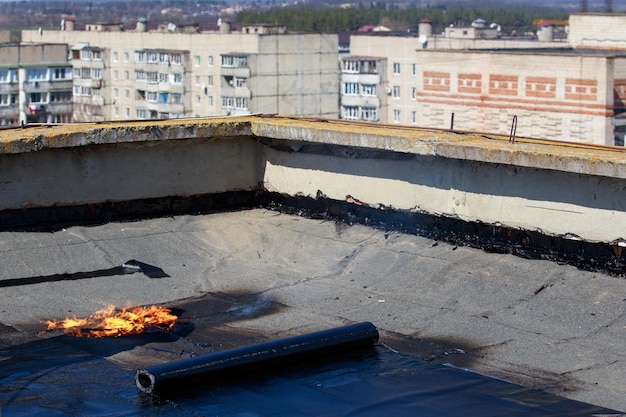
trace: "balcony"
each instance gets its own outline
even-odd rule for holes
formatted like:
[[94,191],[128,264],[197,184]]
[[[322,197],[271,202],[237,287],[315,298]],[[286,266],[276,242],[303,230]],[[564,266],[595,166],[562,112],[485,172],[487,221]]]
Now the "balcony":
[[0,83],[0,93],[4,94],[11,93],[18,93],[19,91],[19,87],[18,83]]
[[15,106],[1,106],[0,109],[0,118],[18,118],[19,114],[18,108]]
[[71,103],[58,102],[56,103],[50,103],[46,105],[46,108],[49,113],[58,114],[71,114],[73,111],[73,104]]
[[229,76],[236,77],[249,78],[251,74],[251,71],[249,67],[221,67],[220,72],[221,76]]
[[23,88],[26,93],[37,92],[60,91],[68,91],[72,90],[73,84],[73,80],[60,80],[58,81],[27,81],[23,83]]
[[102,88],[103,84],[104,84],[102,80],[101,79],[85,78],[78,78],[73,80],[75,81],[74,82],[69,84],[70,85],[69,89],[72,89],[72,85],[82,86],[86,87],[95,88]]

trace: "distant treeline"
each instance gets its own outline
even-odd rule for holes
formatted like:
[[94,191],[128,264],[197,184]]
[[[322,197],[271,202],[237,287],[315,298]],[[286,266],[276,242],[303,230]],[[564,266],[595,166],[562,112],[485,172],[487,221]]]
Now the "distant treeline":
[[419,21],[424,18],[430,19],[436,32],[441,31],[449,25],[468,26],[476,19],[480,18],[485,20],[488,24],[495,23],[499,25],[504,33],[523,32],[536,29],[535,24],[538,20],[555,20],[562,21],[568,19],[568,12],[562,9],[538,7],[519,7],[479,9],[471,8],[410,8],[399,10],[392,10],[377,8],[356,7],[352,8],[324,8],[294,7],[277,8],[258,12],[243,11],[237,14],[235,21],[240,24],[273,24],[285,26],[291,31],[337,32],[342,31],[354,31],[365,25],[383,25],[395,30],[407,30],[416,31]]

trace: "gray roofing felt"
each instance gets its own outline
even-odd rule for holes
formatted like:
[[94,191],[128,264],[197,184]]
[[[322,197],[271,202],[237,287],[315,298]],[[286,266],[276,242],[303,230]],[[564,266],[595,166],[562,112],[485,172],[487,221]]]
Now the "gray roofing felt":
[[[139,368],[195,354],[362,321],[370,321],[380,329],[382,342],[397,350],[418,355],[430,361],[453,364],[585,402],[624,411],[626,407],[626,280],[545,261],[527,260],[504,254],[493,254],[410,235],[380,231],[363,226],[309,219],[258,209],[245,211],[112,223],[92,227],[77,226],[53,232],[0,232],[0,338],[0,349],[52,337],[58,333],[43,332],[45,319],[60,319],[68,315],[86,316],[106,306],[161,304],[186,311],[181,319],[197,322],[194,337],[170,343],[153,342],[109,351],[92,343],[82,346],[124,368]],[[115,274],[115,268],[132,259],[161,269],[166,276],[152,278],[143,273]]]

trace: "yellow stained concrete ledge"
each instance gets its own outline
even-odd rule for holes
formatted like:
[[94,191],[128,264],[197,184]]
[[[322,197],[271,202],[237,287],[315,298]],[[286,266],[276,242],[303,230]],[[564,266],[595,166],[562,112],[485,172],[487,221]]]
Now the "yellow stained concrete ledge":
[[0,154],[13,154],[30,152],[46,149],[106,144],[188,139],[208,139],[251,136],[329,144],[390,151],[532,168],[556,170],[566,172],[626,179],[626,149],[615,147],[599,147],[590,145],[561,143],[519,138],[511,144],[508,137],[490,134],[468,133],[354,122],[291,117],[270,117],[248,116],[244,117],[184,119],[161,121],[112,122],[92,124],[74,124],[17,128],[0,131]]

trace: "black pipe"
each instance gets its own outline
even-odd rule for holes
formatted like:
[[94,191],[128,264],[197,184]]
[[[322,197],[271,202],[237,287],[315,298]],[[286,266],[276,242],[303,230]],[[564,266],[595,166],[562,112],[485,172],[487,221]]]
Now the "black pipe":
[[247,374],[253,371],[270,366],[277,366],[297,360],[308,359],[318,356],[327,356],[373,345],[378,341],[379,335],[375,326],[368,322],[364,322],[263,343],[256,344],[149,367],[143,370],[137,370],[135,377],[136,384],[144,393],[155,394],[178,388],[190,383],[203,382],[210,382],[212,378],[226,375],[230,377],[243,371]]

